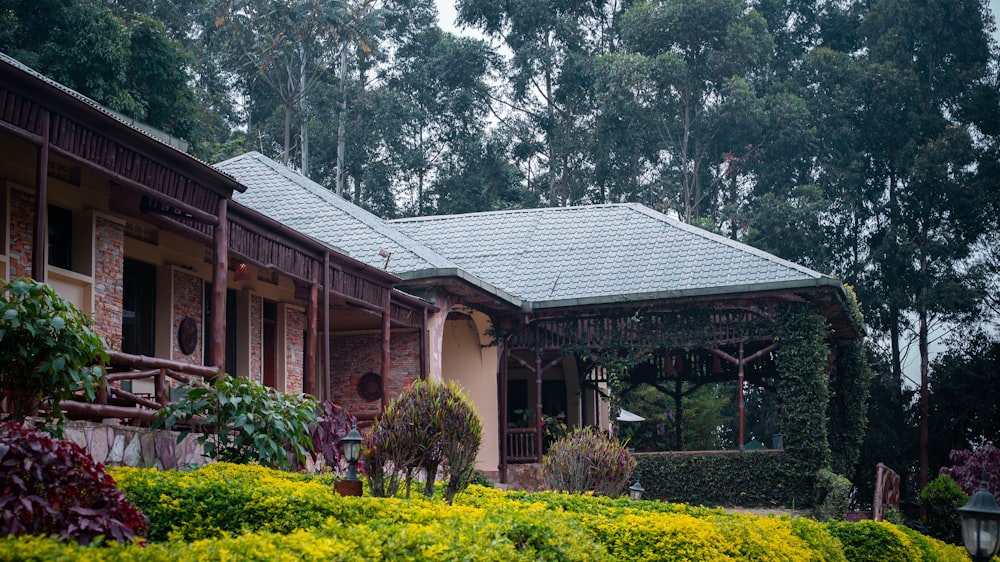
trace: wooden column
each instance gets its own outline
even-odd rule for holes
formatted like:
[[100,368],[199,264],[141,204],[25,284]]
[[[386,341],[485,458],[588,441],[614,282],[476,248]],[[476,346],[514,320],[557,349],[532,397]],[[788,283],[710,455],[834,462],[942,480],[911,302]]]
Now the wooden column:
[[536,436],[536,456],[538,461],[541,460],[543,444],[543,438],[542,433],[543,429],[542,418],[543,407],[542,398],[542,375],[543,371],[542,364],[542,352],[539,340],[539,329],[536,325],[534,332],[535,340],[535,372],[536,394],[535,420]]
[[305,342],[303,373],[303,392],[309,394],[316,395],[316,366],[317,330],[319,281],[318,261],[312,260],[310,291],[307,306],[307,326]]
[[381,403],[382,410],[388,405],[388,391],[391,374],[390,352],[391,350],[391,290],[387,290],[385,300],[385,308],[382,319],[382,346],[381,378],[382,382]]
[[50,116],[49,111],[42,108],[39,112],[42,128],[41,135],[42,141],[37,150],[36,183],[34,218],[34,227],[32,245],[32,258],[31,277],[36,281],[45,282],[45,270],[47,259],[47,165],[49,157],[49,138]]
[[428,312],[425,306],[422,310],[422,321],[419,334],[420,358],[420,379],[426,381],[428,377],[429,367],[429,354],[430,352],[428,343],[429,341],[428,332]]
[[745,427],[744,422],[746,409],[744,387],[745,370],[744,351],[744,345],[741,341],[739,345],[738,368],[738,448],[740,451],[744,450],[745,436],[744,431]]
[[228,199],[220,197],[217,208],[218,224],[214,226],[214,258],[212,274],[212,289],[210,339],[208,364],[215,367],[221,372],[225,371],[226,300],[228,264]]
[[498,356],[498,367],[497,380],[498,390],[497,395],[498,397],[499,437],[500,478],[502,482],[506,482],[507,463],[507,443],[508,439],[507,422],[507,413],[508,393],[507,374],[508,362],[510,351],[508,341],[502,338],[499,343]]
[[331,396],[331,368],[330,363],[331,359],[330,310],[330,295],[331,287],[330,264],[330,256],[329,252],[325,252],[324,257],[323,294],[324,292],[323,305],[323,315],[322,380],[319,399],[324,400],[329,400]]

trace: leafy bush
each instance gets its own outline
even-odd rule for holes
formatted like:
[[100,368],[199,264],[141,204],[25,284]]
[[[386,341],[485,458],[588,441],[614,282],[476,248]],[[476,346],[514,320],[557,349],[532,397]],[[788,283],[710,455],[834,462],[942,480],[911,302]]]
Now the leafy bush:
[[854,523],[836,522],[830,524],[830,529],[833,535],[839,539],[843,545],[844,553],[847,559],[852,562],[910,562],[922,559],[922,553],[915,548],[909,537],[895,526],[887,523],[866,520]]
[[432,497],[439,467],[443,464],[447,469],[449,477],[445,495],[446,501],[450,504],[456,493],[468,486],[475,476],[475,461],[482,439],[482,427],[476,411],[457,383],[444,384],[433,381],[418,381],[393,400],[377,418],[365,441],[366,468],[371,479],[371,493],[375,496],[395,496],[400,483],[405,483],[408,498],[412,480],[417,470],[423,470],[426,478],[424,492],[425,497]]
[[327,517],[335,513],[332,478],[277,471],[251,465],[238,465],[221,462],[207,465],[191,471],[161,471],[123,467],[112,468],[112,473],[131,502],[151,519],[147,539],[160,542],[172,538],[195,540],[249,532],[271,532],[288,533],[295,530],[317,527]]
[[22,560],[20,553],[47,552],[38,559],[94,560],[164,560],[170,552],[178,559],[480,560],[604,560],[609,559],[690,560],[805,560],[815,562],[838,562],[882,559],[883,542],[887,541],[888,560],[900,560],[900,551],[910,560],[937,561],[961,560],[962,549],[893,525],[869,522],[841,530],[842,523],[821,523],[811,519],[730,514],[723,509],[555,492],[507,492],[473,485],[456,495],[453,506],[420,497],[413,499],[338,496],[329,489],[334,477],[280,472],[260,467],[217,463],[189,472],[126,468],[112,469],[128,496],[151,515],[150,548],[112,547],[98,554],[36,542],[0,541],[0,560]]
[[820,469],[816,475],[817,484],[816,488],[817,494],[812,513],[815,518],[822,521],[842,520],[849,508],[851,483],[848,479],[835,473],[829,469]]
[[36,429],[6,422],[0,424],[0,535],[55,535],[89,545],[99,535],[118,541],[129,541],[146,530],[146,518],[130,504],[100,463],[95,462],[79,445],[52,439]]
[[920,493],[919,502],[926,515],[924,522],[927,534],[945,542],[958,545],[962,544],[960,531],[961,523],[957,508],[963,505],[968,501],[969,497],[955,482],[949,475],[941,474],[929,483]]
[[742,453],[708,454],[647,453],[636,455],[637,464],[633,474],[634,479],[640,481],[646,490],[644,497],[709,506],[726,505],[753,506],[809,506],[814,499],[813,483],[804,484],[797,478],[787,478],[786,467],[789,458],[786,453],[774,452],[746,451]]
[[[262,465],[285,469],[290,468],[289,449],[299,462],[304,461],[306,452],[312,450],[311,425],[316,421],[316,402],[309,395],[282,393],[256,382],[237,377],[221,376],[210,385],[197,382],[188,385],[186,394],[177,402],[160,411],[153,426],[171,428],[179,423],[201,427],[202,435],[197,439],[203,446],[206,455],[216,460],[238,463],[258,462]],[[178,436],[179,443],[189,433],[186,428]]]
[[312,460],[317,463],[321,459],[326,467],[336,470],[340,468],[342,453],[341,441],[356,424],[355,416],[340,406],[330,401],[324,401],[317,404],[316,421],[310,425],[310,435],[312,443]]
[[576,493],[591,492],[595,494],[616,497],[622,493],[636,465],[636,461],[623,445],[612,439],[602,432],[593,428],[582,428],[553,443],[548,452],[542,459],[542,476],[547,488]]
[[64,418],[58,403],[82,392],[86,400],[93,401],[97,390],[103,384],[101,367],[95,365],[107,360],[102,339],[91,327],[90,319],[69,302],[58,296],[50,286],[28,279],[19,278],[4,284],[0,289],[0,390],[7,392],[10,410],[8,421],[19,422],[34,414],[41,400],[49,401],[48,419],[57,421],[53,432],[60,437]]
[[1000,448],[991,443],[987,443],[974,451],[964,450],[952,450],[949,455],[953,466],[941,468],[941,473],[950,476],[959,486],[963,490],[970,495],[980,488],[984,471],[986,478],[988,490],[995,496],[1000,497]]

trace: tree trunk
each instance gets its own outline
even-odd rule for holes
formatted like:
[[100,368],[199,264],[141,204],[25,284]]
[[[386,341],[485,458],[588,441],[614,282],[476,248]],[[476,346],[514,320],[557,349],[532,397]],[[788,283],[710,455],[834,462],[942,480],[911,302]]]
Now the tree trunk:
[[306,67],[304,51],[300,66],[299,80],[300,98],[299,104],[300,112],[301,155],[301,172],[303,176],[309,177],[309,171],[310,167],[309,156],[308,115],[306,97]]
[[[346,83],[347,75],[347,46],[345,42],[341,49],[340,64],[341,105],[338,120],[338,136],[337,155],[336,178],[336,191],[337,195],[343,196],[344,178],[344,169],[346,157],[346,128],[347,106],[347,87]],[[355,203],[360,205],[360,186],[358,186],[359,193],[356,194]]]

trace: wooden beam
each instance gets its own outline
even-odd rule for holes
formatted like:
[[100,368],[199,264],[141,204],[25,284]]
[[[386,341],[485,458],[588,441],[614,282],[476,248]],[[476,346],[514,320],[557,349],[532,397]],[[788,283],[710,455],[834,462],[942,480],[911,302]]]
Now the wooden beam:
[[324,252],[324,265],[323,292],[324,296],[323,313],[322,381],[319,396],[321,400],[326,400],[330,398],[331,375],[330,366],[331,357],[330,310],[330,283],[331,279],[330,272],[330,252]]

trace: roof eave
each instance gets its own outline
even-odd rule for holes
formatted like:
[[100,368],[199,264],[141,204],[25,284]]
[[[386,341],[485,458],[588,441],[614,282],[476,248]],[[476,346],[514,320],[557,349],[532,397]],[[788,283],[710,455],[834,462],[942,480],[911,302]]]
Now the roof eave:
[[456,278],[496,298],[506,302],[514,307],[523,309],[527,305],[525,301],[500,289],[457,267],[448,267],[446,268],[431,268],[401,272],[396,274],[402,281],[404,286],[409,281],[429,282],[437,279],[448,278]]
[[742,296],[768,292],[825,288],[833,288],[844,294],[844,288],[841,280],[828,276],[823,276],[809,280],[802,280],[733,285],[682,290],[600,296],[575,299],[563,299],[547,301],[526,301],[525,306],[531,310],[541,310],[600,306],[627,303],[694,299],[727,295]]

